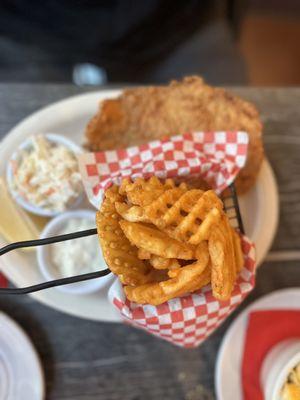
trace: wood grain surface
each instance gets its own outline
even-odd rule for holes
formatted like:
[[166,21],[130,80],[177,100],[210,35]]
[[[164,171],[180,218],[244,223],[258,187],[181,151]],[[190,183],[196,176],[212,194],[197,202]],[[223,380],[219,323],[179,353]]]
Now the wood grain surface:
[[[281,288],[300,286],[300,260],[297,259],[300,247],[300,89],[270,89],[236,88],[232,91],[254,102],[260,110],[265,125],[264,136],[266,153],[275,172],[279,186],[281,210],[279,228],[271,252],[278,252],[277,262],[265,262],[259,270],[255,290],[230,318],[200,347],[194,350],[185,350],[159,340],[143,332],[124,325],[86,321],[60,313],[38,303],[28,296],[12,297],[0,297],[0,309],[8,314],[22,326],[31,338],[41,358],[44,370],[47,389],[47,399],[82,400],[150,400],[154,399],[191,400],[210,400],[215,398],[214,385],[214,373],[216,357],[222,339],[232,319],[248,304],[262,295]],[[62,85],[1,84],[0,89],[0,138],[4,136],[15,124],[34,111],[52,102],[80,92],[78,88]]]

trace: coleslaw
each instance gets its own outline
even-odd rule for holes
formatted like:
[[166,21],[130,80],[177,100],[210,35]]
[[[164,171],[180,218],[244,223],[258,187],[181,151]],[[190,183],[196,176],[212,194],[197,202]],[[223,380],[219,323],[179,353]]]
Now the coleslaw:
[[32,137],[32,146],[28,149],[22,151],[20,161],[12,161],[13,179],[13,189],[17,191],[26,201],[38,207],[52,211],[59,212],[65,211],[70,204],[82,193],[83,189],[76,156],[73,152],[63,145],[52,142],[42,135]]

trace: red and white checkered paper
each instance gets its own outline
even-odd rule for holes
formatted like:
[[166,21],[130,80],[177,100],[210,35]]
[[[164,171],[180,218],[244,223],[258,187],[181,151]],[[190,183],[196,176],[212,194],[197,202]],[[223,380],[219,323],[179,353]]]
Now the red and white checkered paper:
[[155,175],[162,179],[169,178],[191,176],[200,176],[210,184],[220,194],[235,178],[238,172],[245,164],[247,152],[248,136],[245,132],[238,132],[198,132],[175,136],[160,140],[153,141],[142,145],[117,150],[93,153],[84,153],[78,157],[80,170],[88,197],[91,203],[98,208],[101,204],[104,192],[112,183],[119,184],[123,178],[128,177],[134,179],[138,177],[148,178]]
[[245,261],[244,267],[238,277],[233,291],[231,297],[228,301],[218,301],[213,297],[210,285],[198,291],[180,298],[172,299],[165,303],[158,306],[146,305],[139,305],[126,299],[122,286],[118,280],[112,285],[109,291],[109,298],[111,303],[119,310],[124,321],[134,326],[142,329],[156,336],[182,347],[191,348],[199,346],[226,318],[243,300],[249,293],[253,289],[255,281],[255,253],[254,246],[246,237],[242,237],[242,244]]
[[[194,177],[199,176],[210,184],[216,192],[221,193],[229,184],[233,182],[240,169],[244,166],[246,160],[248,140],[248,135],[243,132],[196,132],[155,141],[142,145],[119,150],[94,153],[86,153],[79,156],[79,164],[84,184],[89,200],[95,207],[99,208],[101,204],[105,190],[113,184],[120,184],[123,178],[128,177],[132,178],[143,177],[148,178],[156,174],[159,178]],[[245,264],[238,278],[231,298],[225,302],[220,302],[213,297],[210,285],[199,291],[177,299],[173,299],[159,306],[141,305],[128,301],[118,280],[112,285],[109,291],[109,298],[111,302],[119,311],[124,321],[180,346],[187,347],[196,347],[212,333],[220,324],[242,301],[254,286],[255,268],[254,246],[247,238],[243,237],[243,248],[245,260]]]

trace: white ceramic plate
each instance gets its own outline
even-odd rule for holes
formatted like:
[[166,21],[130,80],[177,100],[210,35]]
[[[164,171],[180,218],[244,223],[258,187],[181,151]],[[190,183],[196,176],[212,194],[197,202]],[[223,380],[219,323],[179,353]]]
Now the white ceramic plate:
[[25,399],[36,400],[42,400],[44,397],[44,382],[42,369],[36,352],[29,339],[20,327],[4,313],[0,313],[0,400],[21,400]]
[[[15,149],[22,141],[33,133],[41,133],[54,132],[65,136],[80,144],[82,143],[85,127],[90,118],[96,113],[100,101],[104,99],[118,96],[121,92],[120,90],[109,90],[79,95],[53,104],[33,114],[19,123],[16,127],[11,130],[2,142],[0,148],[0,175],[4,175],[7,161]],[[241,211],[247,235],[257,244],[258,263],[262,261],[268,251],[273,239],[276,230],[278,215],[278,199],[277,188],[273,173],[269,164],[265,160],[256,184],[250,192],[240,198]],[[77,296],[59,292],[54,289],[50,289],[32,294],[36,299],[54,308],[70,314],[89,319],[105,321],[120,321],[117,313],[110,305],[107,300],[107,291],[103,290],[87,296]],[[34,253],[30,254],[19,251],[14,251],[0,258],[0,266],[8,278],[18,286],[21,287],[41,282],[43,279],[39,271]]]
[[242,357],[245,337],[249,313],[255,310],[268,309],[299,309],[300,301],[300,289],[298,288],[280,290],[267,295],[259,299],[246,308],[232,323],[227,331],[220,348],[216,364],[215,379],[216,392],[218,400],[243,400],[240,377]]

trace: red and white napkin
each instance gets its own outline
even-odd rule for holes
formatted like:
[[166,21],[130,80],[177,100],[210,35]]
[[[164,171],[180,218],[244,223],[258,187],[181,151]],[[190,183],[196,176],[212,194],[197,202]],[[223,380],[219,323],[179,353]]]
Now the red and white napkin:
[[[233,182],[240,169],[244,166],[247,154],[248,136],[245,132],[198,132],[175,136],[161,140],[156,140],[143,145],[118,150],[93,153],[85,153],[79,156],[79,164],[83,181],[89,200],[95,207],[99,208],[101,204],[105,190],[113,184],[120,184],[123,178],[128,177],[134,179],[138,177],[148,178],[154,175],[160,178],[191,177],[200,177],[208,182],[215,191],[220,193]],[[225,302],[220,302],[213,297],[210,285],[196,292],[177,299],[173,299],[159,306],[141,305],[131,302],[126,299],[121,285],[116,281],[110,289],[109,294],[110,301],[119,311],[124,321],[180,346],[187,347],[196,347],[212,333],[221,323],[242,301],[254,286],[255,270],[255,253],[253,244],[244,236],[242,240],[245,264],[238,278],[231,298]]]
[[282,310],[264,310],[254,311],[250,313],[244,347],[242,363],[242,378],[243,400],[263,400],[264,396],[260,384],[260,375],[263,362],[267,354],[274,346],[287,339],[295,337],[300,337],[300,311],[294,310],[280,309]]

